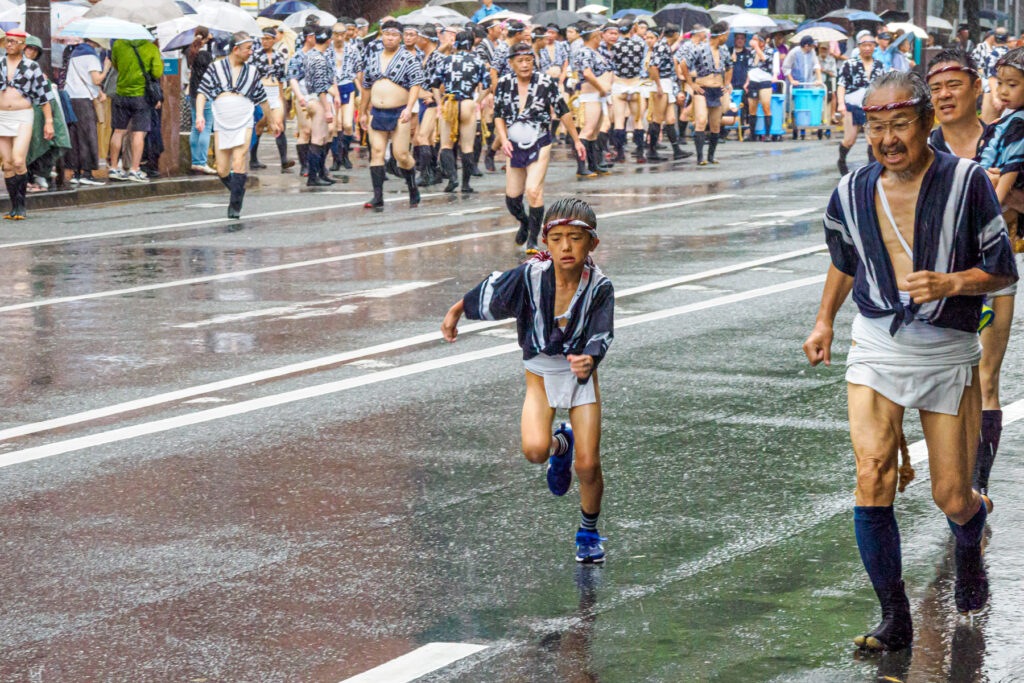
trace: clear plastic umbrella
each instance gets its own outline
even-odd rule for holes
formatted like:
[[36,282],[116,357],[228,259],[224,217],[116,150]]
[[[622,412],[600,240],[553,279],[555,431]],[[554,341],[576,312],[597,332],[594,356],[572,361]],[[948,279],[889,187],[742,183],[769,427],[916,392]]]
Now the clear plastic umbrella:
[[199,25],[231,33],[242,31],[257,36],[261,30],[255,18],[242,8],[220,0],[203,0],[205,1],[189,3],[196,9],[196,15],[191,15],[198,21]]
[[153,26],[163,22],[183,16],[183,12],[174,0],[102,0],[85,13],[84,18],[112,17],[147,26]]
[[[50,21],[51,33],[55,35],[59,30],[69,23],[83,16],[89,11],[88,7],[62,2],[51,4],[50,9],[51,16]],[[20,26],[25,27],[25,5],[17,5],[3,4],[0,8],[0,24],[14,23]]]
[[328,12],[313,9],[315,10],[304,10],[291,15],[284,19],[284,25],[289,28],[294,29],[301,28],[305,23],[308,16],[317,16],[320,25],[327,26],[332,26],[336,21],[336,17]]
[[775,28],[776,22],[768,16],[745,12],[741,12],[724,17],[721,21],[729,25],[732,30],[754,29],[755,30]]
[[74,21],[56,35],[60,38],[72,38],[146,40],[153,40],[154,36],[140,24],[126,21],[112,17],[102,17],[94,19],[82,18]]
[[470,20],[465,16],[455,11],[442,6],[426,6],[401,17],[401,22],[406,25],[417,26],[422,26],[426,24],[457,25],[463,25]]

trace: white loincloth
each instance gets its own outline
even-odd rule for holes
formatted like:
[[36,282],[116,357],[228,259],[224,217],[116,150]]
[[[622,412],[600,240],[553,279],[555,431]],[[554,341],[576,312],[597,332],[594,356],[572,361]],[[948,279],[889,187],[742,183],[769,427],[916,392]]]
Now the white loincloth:
[[15,137],[20,134],[21,126],[28,125],[30,132],[34,123],[34,112],[32,108],[17,110],[0,110],[0,137]]
[[858,314],[853,321],[852,338],[855,343],[848,353],[846,379],[848,383],[867,386],[894,402],[907,408],[953,415],[958,414],[964,388],[972,384],[972,368],[979,364],[982,350],[978,335],[971,332],[936,327],[917,320],[907,326],[902,326],[894,338],[889,332],[893,315],[874,319]]
[[218,150],[225,150],[247,144],[248,131],[253,127],[254,104],[247,98],[235,95],[221,95],[212,103],[212,110],[215,123],[216,135],[216,145]]
[[612,85],[611,93],[614,95],[627,94],[625,95],[639,94],[643,85],[641,82],[634,85],[630,85],[616,80]]
[[267,95],[267,105],[268,109],[273,110],[283,109],[283,105],[281,97],[281,90],[279,85],[263,85],[264,89]]
[[602,98],[599,92],[589,92],[583,93],[582,91],[578,97],[578,101],[581,103],[586,103],[603,102]]
[[563,356],[551,356],[542,353],[524,362],[525,369],[534,374],[543,377],[546,393],[550,408],[570,409],[578,406],[597,402],[593,377],[584,385],[578,384],[576,376],[572,373],[569,361]]

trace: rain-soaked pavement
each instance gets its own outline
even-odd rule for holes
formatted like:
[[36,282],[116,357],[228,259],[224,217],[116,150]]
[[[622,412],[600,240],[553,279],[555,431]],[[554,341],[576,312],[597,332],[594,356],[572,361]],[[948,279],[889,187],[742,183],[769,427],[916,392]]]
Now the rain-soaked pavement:
[[[809,369],[799,347],[812,322],[827,263],[819,216],[835,183],[834,142],[728,145],[718,167],[630,165],[599,181],[576,182],[562,151],[549,176],[548,198],[578,192],[596,206],[602,242],[594,257],[617,286],[617,336],[602,372],[606,495],[601,524],[610,557],[605,567],[577,567],[572,557],[577,508],[572,496],[556,500],[518,450],[522,376],[511,324],[464,325],[457,345],[441,343],[437,329],[448,306],[486,273],[518,263],[498,175],[476,181],[479,193],[465,198],[428,191],[419,209],[409,211],[394,179],[384,213],[363,212],[369,182],[362,167],[329,190],[309,191],[270,170],[247,199],[243,221],[222,220],[226,196],[207,195],[35,213],[31,221],[0,226],[1,391],[0,436],[0,681],[342,681],[438,641],[486,647],[424,677],[424,681],[1024,681],[1024,548],[1022,406],[1009,408],[992,487],[996,501],[987,556],[992,585],[991,609],[971,624],[954,614],[948,526],[930,501],[926,467],[897,503],[918,637],[912,652],[884,657],[857,656],[849,640],[875,622],[877,605],[863,573],[852,534],[853,462],[846,429],[842,353],[833,369]],[[1004,407],[1020,400],[1024,366],[1012,343],[1003,370]],[[848,345],[849,305],[841,317],[839,350]],[[921,439],[917,418],[908,420],[908,438]]]

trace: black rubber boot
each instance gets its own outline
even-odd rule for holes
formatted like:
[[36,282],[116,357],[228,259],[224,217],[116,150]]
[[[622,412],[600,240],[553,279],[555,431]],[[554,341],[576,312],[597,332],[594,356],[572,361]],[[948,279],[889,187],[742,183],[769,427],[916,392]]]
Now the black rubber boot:
[[705,133],[702,131],[694,131],[693,135],[696,154],[697,159],[697,163],[699,166],[706,165],[704,158],[704,153]]
[[529,220],[524,210],[523,199],[523,195],[512,197],[506,195],[506,206],[509,212],[520,224],[519,228],[514,239],[516,245],[523,245],[526,241],[528,236],[529,226]]
[[485,169],[490,172],[496,172],[495,161],[495,151],[489,148],[486,152],[484,157],[484,161]]
[[596,152],[596,157],[598,168],[602,168],[609,171],[613,168],[613,164],[609,163],[606,159],[609,149],[609,134],[606,132],[599,132],[597,141]]
[[638,163],[646,163],[645,148],[645,131],[641,129],[633,129],[632,134],[633,141],[635,148],[634,153],[635,161]]
[[870,632],[854,639],[854,643],[862,649],[896,651],[904,649],[911,644],[913,637],[913,628],[909,602],[905,590],[903,580],[890,588],[874,587],[882,609],[882,620],[876,628]]
[[328,186],[333,184],[322,177],[322,171],[325,160],[324,148],[320,145],[310,144],[307,155],[307,170],[308,172],[306,185],[311,187]]
[[425,166],[425,159],[422,146],[414,146],[412,149],[412,154],[414,161],[414,170],[419,173],[419,178],[417,182],[421,186],[425,186],[427,182]]
[[[589,156],[589,151],[588,151],[583,160],[577,157],[577,167],[576,174],[577,178],[582,178],[591,177],[591,174],[588,168]],[[589,150],[588,141],[582,140],[585,150]],[[571,153],[576,156],[574,147]]]
[[661,132],[661,124],[652,122],[648,126],[647,160],[650,162],[657,162],[664,161],[667,159],[658,154],[657,146]]
[[340,134],[337,134],[331,141],[330,147],[332,156],[332,164],[330,168],[331,173],[332,172],[340,170],[344,167],[341,160],[341,147]]
[[370,166],[370,172],[373,189],[373,198],[364,204],[364,208],[381,208],[384,206],[383,195],[383,185],[386,172],[383,166]]
[[416,182],[414,169],[399,169],[406,182],[409,195],[409,205],[411,209],[417,207],[420,201],[420,194]]
[[295,165],[295,161],[287,159],[287,139],[284,133],[282,133],[275,137],[275,143],[277,147],[280,159],[281,167],[281,173],[288,173],[290,168],[291,168]]
[[[15,205],[16,200],[15,195],[15,176],[5,177],[5,184],[9,197],[10,209],[8,213],[4,215],[4,219],[14,219]],[[220,181],[224,182],[223,177]]]
[[218,176],[218,178],[229,192],[231,191],[231,179],[230,181],[231,175],[230,171],[228,176]]
[[480,126],[478,121],[475,135],[472,155],[473,165],[470,173],[475,177],[482,177],[483,174],[480,172],[478,167],[480,156],[482,152],[484,143]]
[[302,144],[296,144],[296,150],[300,165],[300,176],[305,177],[308,173],[308,153],[310,145],[307,143]]
[[462,162],[461,175],[462,179],[461,192],[465,194],[470,193],[474,193],[475,191],[470,185],[470,179],[472,175],[473,164],[472,159],[472,155],[467,153],[461,153],[460,157]]
[[341,164],[347,171],[353,168],[349,155],[352,143],[354,139],[351,135],[342,135],[341,142]]
[[987,602],[989,593],[989,583],[984,565],[981,544],[974,546],[964,546],[957,540],[954,553],[956,573],[954,590],[955,604],[959,613],[966,616],[981,611]]
[[849,168],[847,162],[847,157],[850,148],[846,147],[840,142],[839,151],[839,155],[837,165],[839,171],[842,176],[844,176],[849,173]]
[[320,145],[320,155],[318,165],[319,177],[321,181],[330,185],[336,184],[336,181],[331,177],[329,175],[326,168],[327,148],[326,146]]
[[4,217],[13,220],[23,220],[27,217],[26,208],[26,202],[28,178],[28,174],[20,174],[4,180],[6,180],[8,190],[10,198],[11,208],[10,212]]
[[393,153],[393,148],[392,151],[392,155],[385,161],[385,169],[388,174],[400,178],[404,178],[398,165],[397,160]]
[[611,167],[602,163],[604,153],[600,143],[597,139],[589,142],[588,155],[589,170],[598,175],[607,175],[611,174]]
[[250,160],[249,165],[250,169],[257,170],[265,169],[267,168],[266,164],[261,163],[258,159],[258,149],[261,135],[254,135],[252,143],[250,147]]
[[712,164],[717,164],[718,162],[715,158],[716,149],[719,141],[720,133],[714,132],[708,132],[706,133],[708,145],[708,162]]
[[234,219],[239,219],[245,194],[245,186],[247,179],[247,174],[234,174],[230,174],[231,196],[228,211],[228,217]]
[[622,129],[615,129],[612,133],[612,142],[615,152],[615,156],[612,161],[615,163],[622,163],[626,161],[624,150],[626,134],[626,131]]
[[528,230],[528,236],[526,244],[526,254],[538,253],[540,250],[538,243],[538,239],[543,220],[544,206],[536,207],[529,207]]
[[441,152],[441,158],[442,174],[448,182],[444,189],[445,192],[454,192],[458,186],[455,163],[454,153],[454,149],[443,149]]
[[681,160],[693,156],[693,153],[683,149],[679,140],[677,125],[673,124],[666,124],[665,131],[671,145],[673,152],[673,160]]
[[680,142],[685,142],[686,138],[688,125],[689,125],[687,121],[678,121],[677,124],[679,135]]

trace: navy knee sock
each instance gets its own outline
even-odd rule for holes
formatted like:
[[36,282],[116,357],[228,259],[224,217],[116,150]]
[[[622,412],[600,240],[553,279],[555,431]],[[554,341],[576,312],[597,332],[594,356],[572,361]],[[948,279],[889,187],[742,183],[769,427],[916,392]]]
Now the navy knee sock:
[[883,591],[897,586],[902,579],[902,568],[901,545],[898,527],[892,506],[855,506],[854,512],[855,535],[863,564],[876,591]]
[[957,524],[952,520],[947,517],[948,523],[956,539],[958,545],[965,547],[973,547],[978,546],[981,542],[987,516],[987,508],[983,501],[980,501],[979,509],[971,519],[966,524],[962,525]]

